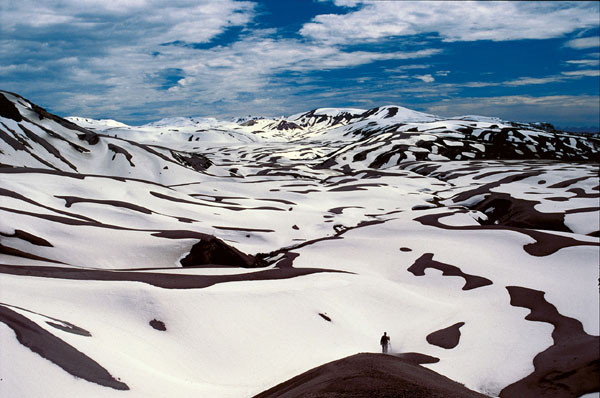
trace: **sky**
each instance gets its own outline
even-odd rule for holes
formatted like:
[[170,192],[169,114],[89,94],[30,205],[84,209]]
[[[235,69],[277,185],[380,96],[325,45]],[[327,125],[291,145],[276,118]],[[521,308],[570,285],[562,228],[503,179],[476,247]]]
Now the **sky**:
[[1,0],[0,5],[0,89],[15,92],[61,116],[78,116],[113,119],[135,125],[174,116],[211,116],[219,118],[253,115],[274,116],[289,115],[321,107],[349,107],[366,109],[392,104],[442,116],[484,115],[525,122],[546,121],[560,128],[599,130],[600,11],[598,2],[428,2],[332,0],[276,0],[254,1],[216,0]]

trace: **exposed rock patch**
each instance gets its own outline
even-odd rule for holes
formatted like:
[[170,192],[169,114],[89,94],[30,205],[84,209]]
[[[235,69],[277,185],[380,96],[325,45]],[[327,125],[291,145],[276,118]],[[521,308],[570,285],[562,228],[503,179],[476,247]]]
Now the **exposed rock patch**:
[[161,331],[166,331],[166,325],[162,321],[155,319],[151,320],[149,323],[150,327],[151,326],[155,329]]
[[15,332],[17,339],[21,344],[37,354],[50,361],[72,375],[97,384],[119,390],[129,390],[129,387],[124,383],[117,380],[104,368],[86,355],[39,326],[34,322],[22,315],[0,304],[0,322],[3,322]]
[[245,254],[238,250],[226,244],[219,239],[212,237],[208,239],[203,239],[194,245],[188,255],[179,261],[183,267],[192,267],[202,265],[210,264],[237,267],[258,267],[262,265],[255,257]]
[[456,276],[461,277],[466,281],[462,289],[463,290],[469,290],[493,284],[492,281],[486,278],[474,275],[466,274],[457,267],[452,265],[433,260],[433,253],[425,253],[408,268],[408,271],[412,273],[416,276],[425,276],[425,269],[432,268],[440,270],[444,276]]
[[451,349],[456,347],[459,343],[461,334],[459,329],[466,323],[460,322],[453,325],[443,329],[434,332],[426,336],[426,340],[431,344],[447,349]]
[[348,397],[352,398],[367,397],[381,398],[388,397],[443,398],[456,398],[485,397],[435,372],[414,363],[415,358],[405,359],[391,355],[361,353],[325,364],[308,371],[255,396],[257,398],[285,397],[290,398],[310,397],[329,398]]
[[580,321],[560,314],[554,305],[546,301],[544,292],[527,288],[515,286],[507,286],[511,299],[511,305],[530,309],[532,311],[524,318],[531,321],[546,322],[555,326],[552,335],[554,343],[551,347],[540,353],[533,359],[534,372],[522,379],[504,388],[500,393],[500,397],[504,398],[513,397],[539,397],[574,398],[588,393],[600,391],[600,337],[586,334]]

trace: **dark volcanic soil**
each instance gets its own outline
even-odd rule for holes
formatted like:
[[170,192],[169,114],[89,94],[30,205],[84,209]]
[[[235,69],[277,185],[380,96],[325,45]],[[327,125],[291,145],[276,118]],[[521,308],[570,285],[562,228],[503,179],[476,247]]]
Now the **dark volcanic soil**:
[[491,280],[483,277],[464,273],[459,267],[433,260],[434,253],[425,253],[412,264],[407,270],[417,276],[424,276],[426,268],[432,268],[440,270],[444,276],[457,276],[461,277],[465,280],[465,284],[461,290],[469,290],[493,284]]
[[460,322],[453,325],[443,329],[434,332],[428,335],[426,339],[430,344],[438,346],[447,349],[451,349],[456,347],[459,343],[461,334],[459,329],[466,323]]
[[[119,390],[129,390],[129,387],[124,383],[116,379],[104,368],[99,364],[75,348],[54,335],[48,332],[26,317],[10,309],[3,305],[0,305],[0,322],[4,323],[14,331],[19,342],[34,352],[57,365],[72,375],[97,384]],[[35,375],[32,375],[35,381]]]
[[464,386],[419,365],[395,356],[389,355],[366,353],[361,353],[322,365],[306,372],[255,396],[255,398],[269,398],[280,397],[293,398],[297,397],[326,398],[337,398],[341,397],[356,398],[360,397],[381,398],[403,397],[410,398],[435,398],[484,397],[486,396],[470,390]]
[[517,286],[506,286],[511,298],[511,305],[530,309],[531,313],[524,318],[530,321],[546,322],[555,326],[552,335],[554,344],[534,358],[533,363],[535,370],[528,376],[504,388],[500,393],[501,398],[528,397],[575,398],[588,393],[600,391],[600,338],[586,333],[581,322],[576,319],[565,316],[559,313],[556,307],[545,299],[545,292]]

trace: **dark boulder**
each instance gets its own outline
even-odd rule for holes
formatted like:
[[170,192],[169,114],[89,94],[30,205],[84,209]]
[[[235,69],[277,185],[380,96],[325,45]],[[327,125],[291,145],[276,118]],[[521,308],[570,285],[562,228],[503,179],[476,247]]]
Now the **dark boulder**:
[[191,250],[186,257],[179,261],[183,267],[194,267],[208,264],[237,267],[243,267],[247,268],[264,266],[264,261],[260,259],[244,253],[228,245],[216,237],[208,237],[193,245]]

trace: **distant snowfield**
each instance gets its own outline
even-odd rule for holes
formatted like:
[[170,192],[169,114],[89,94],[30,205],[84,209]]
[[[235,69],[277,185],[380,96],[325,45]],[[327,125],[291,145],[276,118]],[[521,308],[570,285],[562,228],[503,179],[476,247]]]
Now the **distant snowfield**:
[[[361,352],[379,352],[378,339],[385,330],[390,335],[393,353],[417,352],[440,359],[424,366],[489,396],[584,396],[600,389],[597,365],[599,348],[600,184],[598,180],[598,139],[557,132],[491,118],[468,116],[445,119],[392,105],[371,110],[324,108],[283,119],[252,119],[239,124],[208,118],[174,118],[140,126],[75,117],[60,120],[15,94],[1,92],[0,107],[0,396],[15,397],[113,396],[150,397],[250,397],[320,364]],[[459,328],[458,336],[442,331],[454,325]],[[428,336],[439,330],[443,344]]]

